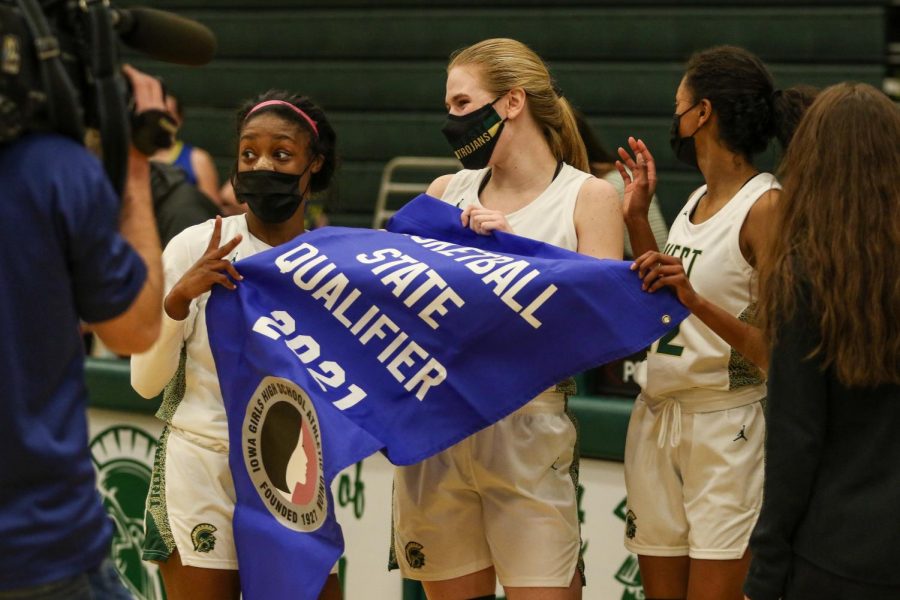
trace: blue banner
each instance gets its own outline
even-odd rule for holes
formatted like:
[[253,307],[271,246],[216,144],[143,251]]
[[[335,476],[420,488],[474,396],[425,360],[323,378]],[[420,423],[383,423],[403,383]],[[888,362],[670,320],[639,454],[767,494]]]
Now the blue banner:
[[207,325],[229,422],[230,460],[237,496],[234,527],[244,599],[315,599],[343,549],[343,539],[332,508],[330,482],[343,469],[381,449],[394,464],[412,464],[438,452],[506,416],[549,387],[571,375],[645,348],[688,315],[670,292],[644,293],[628,262],[595,259],[511,234],[480,236],[460,226],[458,209],[422,194],[405,206],[390,222],[388,231],[328,227],[301,235],[289,243],[236,263],[244,278],[234,293],[217,286],[207,305]]

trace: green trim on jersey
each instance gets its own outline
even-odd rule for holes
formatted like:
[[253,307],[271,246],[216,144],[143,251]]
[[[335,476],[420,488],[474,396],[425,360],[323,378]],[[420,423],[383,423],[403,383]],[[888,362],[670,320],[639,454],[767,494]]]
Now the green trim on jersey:
[[169,434],[168,426],[164,428],[156,448],[149,492],[146,503],[145,520],[145,534],[142,546],[142,560],[151,560],[166,561],[175,549],[175,541],[169,524],[166,499],[165,470],[167,441]]
[[[569,469],[569,473],[573,484],[576,501],[576,511],[579,510],[578,494],[580,474],[580,438],[581,436],[579,423],[575,414],[569,407],[567,395],[565,403],[565,414],[570,420],[576,432],[576,439],[574,444],[572,461]],[[577,568],[582,580],[582,587],[586,586],[586,581],[585,568],[583,554],[585,547],[581,534],[581,518],[578,514],[579,540],[579,552],[577,564]]]
[[[729,386],[728,390],[733,390],[741,387],[764,384],[766,380],[761,370],[755,365],[738,352],[731,348],[728,368]],[[737,318],[742,322],[752,324],[755,322],[756,304],[754,303],[747,307]]]
[[166,386],[163,392],[163,399],[159,408],[156,413],[156,417],[165,423],[170,424],[173,417],[185,395],[186,387],[186,359],[187,355],[186,348],[183,344],[181,350],[179,362],[176,372]]
[[400,568],[395,547],[395,526],[393,506],[394,502],[393,498],[394,494],[394,485],[392,482],[392,506],[391,515],[390,538],[390,546],[388,556],[388,564],[387,562],[388,571],[396,570]]
[[576,395],[577,391],[577,383],[575,377],[569,377],[561,382],[557,383],[555,387],[556,392],[565,394],[568,396]]

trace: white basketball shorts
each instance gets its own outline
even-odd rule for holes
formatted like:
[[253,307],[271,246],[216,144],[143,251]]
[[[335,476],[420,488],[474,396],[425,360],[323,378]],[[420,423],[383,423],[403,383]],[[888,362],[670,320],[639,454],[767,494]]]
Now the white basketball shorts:
[[680,441],[660,432],[660,428],[677,428],[677,423],[663,424],[670,415],[652,411],[644,400],[637,397],[628,428],[625,455],[625,478],[627,493],[625,547],[633,553],[649,556],[688,556],[698,559],[726,560],[741,558],[747,549],[749,537],[758,517],[762,498],[765,428],[763,408],[760,401],[734,408],[712,412],[678,413],[680,424]]
[[394,549],[403,577],[427,582],[452,579],[494,566],[500,583],[507,587],[568,587],[579,564],[581,543],[576,500],[577,477],[576,426],[565,410],[564,393],[544,393],[520,410],[454,446],[416,465],[398,468],[395,473],[393,514],[394,522]]
[[226,452],[214,451],[167,427],[161,436],[154,465],[145,521],[144,559],[165,561],[177,547],[182,564],[202,568],[236,570],[238,565],[232,530],[232,518],[235,502],[235,492]]

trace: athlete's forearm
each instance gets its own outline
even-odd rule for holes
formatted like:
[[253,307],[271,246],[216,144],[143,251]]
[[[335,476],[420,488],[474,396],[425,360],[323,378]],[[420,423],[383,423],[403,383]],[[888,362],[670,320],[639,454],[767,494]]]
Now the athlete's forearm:
[[765,372],[768,368],[769,357],[767,341],[762,331],[758,328],[737,318],[720,307],[710,302],[698,295],[697,300],[688,307],[701,321],[739,353]]
[[633,257],[638,257],[650,251],[659,251],[654,234],[646,214],[640,215],[630,215],[625,212],[624,219],[627,228],[631,244]]

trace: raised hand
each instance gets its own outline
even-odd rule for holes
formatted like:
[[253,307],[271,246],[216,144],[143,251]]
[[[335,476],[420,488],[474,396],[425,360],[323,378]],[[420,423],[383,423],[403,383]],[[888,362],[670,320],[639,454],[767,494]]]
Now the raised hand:
[[638,275],[642,280],[642,289],[648,292],[653,293],[665,286],[671,287],[677,295],[680,302],[690,309],[697,305],[700,298],[692,286],[686,274],[681,259],[655,251],[645,253],[636,259],[630,269],[636,270]]
[[144,73],[127,64],[122,64],[122,71],[126,78],[130,80],[132,91],[132,95],[135,105],[135,112],[138,113],[148,110],[155,109],[166,112],[166,107],[163,89],[160,80],[150,75]]
[[514,233],[505,216],[502,212],[488,209],[469,204],[463,211],[461,215],[461,221],[462,225],[481,235],[488,235],[494,231],[503,231],[509,233]]
[[175,320],[184,320],[189,312],[190,304],[194,299],[207,292],[216,284],[220,285],[230,290],[236,289],[236,282],[243,279],[230,261],[225,258],[240,242],[242,238],[239,234],[220,247],[221,238],[222,218],[217,215],[211,239],[204,253],[189,270],[185,272],[166,297],[164,307],[168,316]]
[[629,137],[628,142],[631,153],[622,147],[618,147],[618,153],[621,159],[616,161],[615,165],[625,184],[623,212],[628,216],[646,216],[657,185],[657,177],[655,163],[653,157],[642,140]]

